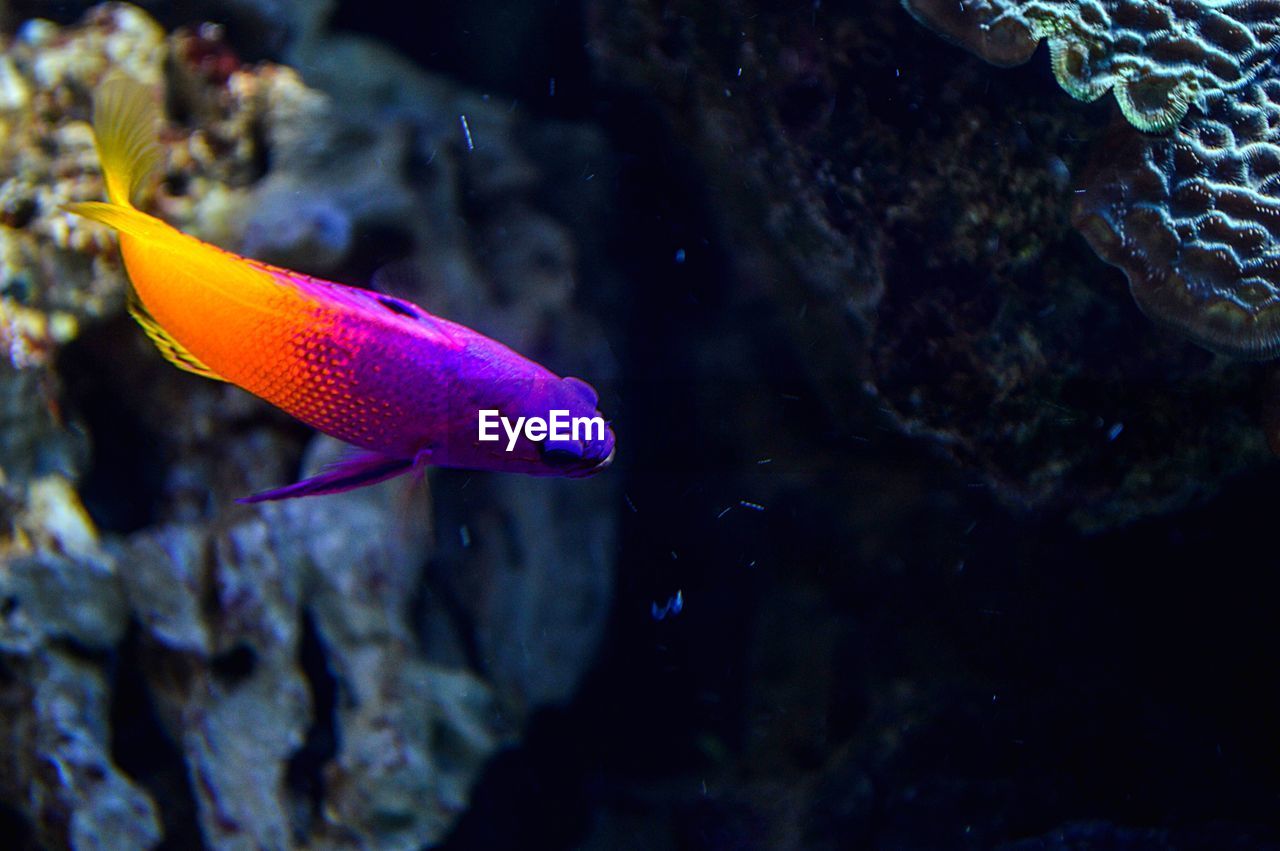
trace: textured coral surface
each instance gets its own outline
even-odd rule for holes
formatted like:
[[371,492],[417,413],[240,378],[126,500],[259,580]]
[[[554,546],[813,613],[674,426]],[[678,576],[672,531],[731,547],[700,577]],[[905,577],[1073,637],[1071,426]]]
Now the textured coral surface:
[[904,5],[921,21],[994,63],[1012,64],[1026,60],[1041,37],[1048,41],[1053,71],[1064,88],[1078,99],[1093,100],[1112,89],[1127,121],[1150,135],[1119,125],[1097,149],[1076,201],[1076,223],[1101,257],[1125,270],[1135,299],[1148,315],[1216,351],[1251,358],[1273,357],[1280,343],[1280,109],[1280,2],[1132,2],[1128,0],[1037,2],[904,0]]
[[904,6],[923,23],[996,64],[1011,65],[1026,61],[1042,38],[1048,43],[1053,71],[1063,88],[1079,100],[1092,101],[1112,90],[1129,122],[1146,131],[1160,131],[1174,127],[1191,105],[1243,87],[1263,76],[1280,42],[1280,3],[1273,0],[1219,0],[1210,3],[1187,0],[954,0],[903,0]]
[[1101,256],[1124,269],[1139,305],[1153,318],[1172,326],[1208,348],[1240,357],[1274,357],[1280,344],[1280,80],[1279,76],[1253,83],[1233,95],[1210,99],[1206,112],[1192,111],[1170,135],[1150,136],[1119,126],[1099,144],[1076,199],[1075,222]]

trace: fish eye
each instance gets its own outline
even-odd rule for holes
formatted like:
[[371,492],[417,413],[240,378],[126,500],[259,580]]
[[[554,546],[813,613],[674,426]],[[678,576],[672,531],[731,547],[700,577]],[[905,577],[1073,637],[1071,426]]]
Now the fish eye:
[[583,447],[576,441],[543,440],[539,445],[540,458],[550,466],[567,466],[582,461],[583,457]]
[[412,305],[399,299],[383,295],[376,295],[375,298],[385,308],[394,313],[410,318],[417,318],[418,314]]

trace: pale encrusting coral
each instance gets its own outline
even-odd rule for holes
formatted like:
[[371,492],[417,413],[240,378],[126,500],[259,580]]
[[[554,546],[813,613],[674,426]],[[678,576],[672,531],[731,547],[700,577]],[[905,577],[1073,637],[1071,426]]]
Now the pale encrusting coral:
[[1135,299],[1147,314],[1212,350],[1237,357],[1267,359],[1280,353],[1280,75],[1249,86],[1236,97],[1211,98],[1205,111],[1190,112],[1170,135],[1152,136],[1117,128],[1099,147],[1092,164],[1082,175],[1083,190],[1075,204],[1075,223],[1101,257],[1125,270]]
[[1120,125],[1098,146],[1076,199],[1076,224],[1101,257],[1126,271],[1134,297],[1146,313],[1210,349],[1239,357],[1270,358],[1280,349],[1280,62],[1280,4],[1273,2],[1132,2],[1128,0],[984,0],[958,4],[944,0],[903,0],[907,9],[925,24],[997,65],[1026,62],[1041,39],[1048,40],[1053,71],[1066,92],[1090,102],[1112,90],[1126,120],[1144,134]]
[[[9,738],[1,797],[43,847],[149,847],[162,840],[212,847],[417,848],[440,839],[463,810],[482,765],[539,704],[566,700],[599,643],[610,585],[613,482],[565,492],[549,482],[493,491],[483,503],[457,497],[457,479],[444,484],[458,505],[433,509],[425,482],[384,485],[364,493],[249,510],[231,500],[291,475],[305,436],[235,389],[169,372],[124,316],[125,282],[111,235],[58,209],[63,202],[100,199],[103,191],[87,119],[93,87],[114,67],[156,87],[167,107],[160,167],[145,207],[186,231],[233,250],[361,284],[381,265],[412,257],[417,273],[385,276],[408,295],[574,371],[613,367],[600,326],[574,305],[579,251],[569,227],[537,201],[543,178],[524,146],[599,152],[599,137],[586,128],[537,125],[509,109],[428,76],[381,48],[359,47],[362,76],[382,92],[412,91],[400,108],[321,89],[284,64],[242,64],[218,27],[194,26],[169,33],[135,7],[107,3],[69,27],[38,20],[21,23],[0,51],[0,417],[0,497],[9,524],[0,539],[0,651]],[[317,439],[304,465],[314,470],[335,448]],[[444,514],[451,525],[435,535],[432,514]],[[460,570],[424,575],[433,560]],[[527,662],[554,658],[555,676]],[[481,666],[460,649],[485,647]],[[320,16],[307,38],[325,40]],[[41,769],[52,753],[65,770]],[[576,541],[579,520],[591,535]]]
[[958,3],[942,0],[903,0],[903,6],[923,23],[993,63],[1008,66],[1026,62],[1042,39],[1048,43],[1051,67],[1062,88],[1079,100],[1093,101],[1111,92],[1131,125],[1146,131],[1161,132],[1174,128],[1194,103],[1198,108],[1230,92],[1241,93],[1273,74],[1273,55],[1280,38],[1280,5],[1270,0],[1226,0],[1222,2],[1193,2],[1186,0],[970,0]]

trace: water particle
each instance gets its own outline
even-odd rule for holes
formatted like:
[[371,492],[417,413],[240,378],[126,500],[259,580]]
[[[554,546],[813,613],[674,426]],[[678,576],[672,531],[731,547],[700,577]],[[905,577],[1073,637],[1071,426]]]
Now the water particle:
[[740,500],[739,505],[745,508],[759,512],[763,512],[766,508],[761,504],[745,500]]
[[682,590],[677,590],[676,594],[670,598],[661,606],[656,602],[651,603],[651,615],[654,620],[660,621],[669,616],[679,615],[683,608],[683,599]]
[[474,145],[473,140],[465,114],[460,114],[460,121],[463,132],[466,144],[468,150],[474,150]]

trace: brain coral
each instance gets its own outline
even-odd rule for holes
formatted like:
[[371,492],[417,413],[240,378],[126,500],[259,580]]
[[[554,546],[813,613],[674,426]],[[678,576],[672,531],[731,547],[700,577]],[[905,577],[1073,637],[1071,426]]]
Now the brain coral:
[[1210,98],[1249,86],[1272,61],[1280,41],[1280,0],[902,0],[906,9],[924,24],[993,63],[1008,66],[1027,61],[1042,38],[1048,42],[1052,68],[1061,86],[1077,99],[1091,102],[1112,90],[1129,123],[1143,130],[1157,132],[1174,128],[1192,104],[1202,105]]
[[1027,60],[1041,39],[1047,39],[1054,73],[1065,90],[1081,100],[1093,100],[1112,90],[1127,121],[1145,134],[1120,125],[1099,148],[1077,197],[1074,222],[1101,257],[1125,270],[1137,302],[1151,318],[1173,327],[1212,350],[1241,357],[1264,358],[1280,354],[1280,0],[902,0],[918,20],[997,65],[1013,65]]
[[1135,298],[1146,314],[1177,329],[1210,349],[1241,357],[1264,358],[1280,354],[1280,78],[1250,85],[1235,98],[1216,98],[1206,114],[1190,116],[1172,134],[1162,137],[1115,131],[1098,149],[1076,201],[1075,223],[1101,257],[1126,271]]

